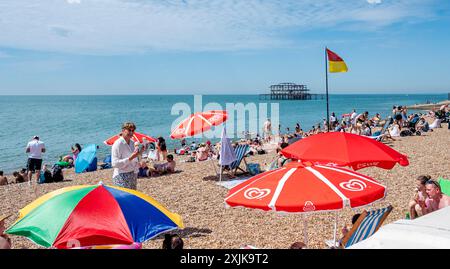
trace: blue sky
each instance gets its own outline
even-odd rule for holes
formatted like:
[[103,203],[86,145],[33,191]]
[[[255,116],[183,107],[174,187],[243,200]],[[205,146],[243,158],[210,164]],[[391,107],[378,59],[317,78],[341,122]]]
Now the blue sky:
[[331,93],[445,93],[450,91],[450,0],[291,0],[275,1],[253,0],[187,0],[183,1],[167,0],[41,0],[1,0],[0,8],[0,94],[231,94],[236,93],[245,94],[264,93],[272,83],[289,82],[307,84],[313,92],[322,93],[325,89],[324,47],[327,46],[345,60],[349,68],[349,73],[330,74],[329,83]]

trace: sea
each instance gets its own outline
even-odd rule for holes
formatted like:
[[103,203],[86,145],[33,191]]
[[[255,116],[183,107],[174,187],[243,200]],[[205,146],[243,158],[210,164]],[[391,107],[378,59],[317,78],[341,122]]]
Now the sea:
[[[121,124],[127,120],[136,123],[137,131],[156,138],[161,136],[165,138],[170,150],[179,146],[181,141],[170,139],[171,129],[190,113],[204,110],[237,107],[241,106],[249,110],[243,114],[236,109],[228,113],[237,113],[232,123],[227,122],[228,136],[232,139],[240,139],[243,135],[243,129],[237,126],[239,121],[244,121],[244,128],[254,135],[262,129],[262,123],[268,118],[276,118],[283,134],[288,126],[292,132],[298,122],[304,131],[308,131],[312,126],[322,122],[326,115],[326,99],[310,100],[261,100],[258,95],[130,95],[40,96],[0,96],[0,170],[8,174],[26,167],[27,157],[25,147],[35,134],[45,143],[47,151],[44,155],[44,163],[52,164],[58,161],[60,156],[69,155],[71,145],[78,142],[82,146],[95,143],[99,146],[97,156],[100,161],[110,153],[111,148],[102,142],[108,138],[120,132]],[[329,94],[329,112],[335,112],[338,117],[355,109],[359,112],[368,111],[370,117],[379,112],[383,118],[391,115],[392,107],[447,100],[447,93],[440,94]],[[205,140],[219,141],[222,126],[218,126],[209,131],[215,135],[205,133],[205,137],[187,138],[187,142]]]

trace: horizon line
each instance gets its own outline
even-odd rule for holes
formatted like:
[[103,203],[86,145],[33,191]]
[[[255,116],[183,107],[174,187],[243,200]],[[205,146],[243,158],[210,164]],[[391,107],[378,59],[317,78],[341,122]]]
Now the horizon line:
[[[244,95],[249,96],[254,95],[269,94],[267,93],[250,93],[246,94],[238,93],[240,94],[210,93],[194,93],[190,94],[172,93],[163,94],[141,93],[119,93],[117,94],[0,94],[0,96],[173,96],[186,96],[201,95],[224,96],[231,96],[236,95],[240,96]],[[389,95],[422,95],[431,94],[435,95],[440,94],[450,94],[450,90],[449,92],[423,92],[401,93],[394,93],[388,92],[390,93],[378,92],[363,92],[365,93],[357,92],[333,93],[329,93],[329,95],[357,95],[355,94],[364,95],[374,95],[378,94]],[[325,93],[310,93],[313,94],[321,94],[326,95]]]

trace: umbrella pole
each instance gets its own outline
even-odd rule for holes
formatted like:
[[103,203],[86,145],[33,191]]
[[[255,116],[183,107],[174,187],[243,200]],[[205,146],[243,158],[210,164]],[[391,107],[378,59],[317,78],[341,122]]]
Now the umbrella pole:
[[308,246],[308,242],[307,229],[307,221],[305,215],[306,214],[302,214],[304,230],[303,229],[304,238],[304,242],[306,246]]
[[337,229],[338,215],[338,214],[337,210],[335,213],[335,217],[334,230],[334,238],[333,240],[335,248],[336,246]]
[[222,175],[222,165],[220,165],[220,173],[219,180],[221,183]]

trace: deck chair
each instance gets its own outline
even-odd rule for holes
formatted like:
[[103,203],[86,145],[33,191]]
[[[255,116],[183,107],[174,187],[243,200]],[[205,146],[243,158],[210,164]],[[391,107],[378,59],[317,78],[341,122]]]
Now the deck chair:
[[374,132],[372,136],[369,136],[369,138],[371,138],[381,142],[383,139],[385,135],[385,134],[388,130],[388,129],[392,123],[391,119],[389,118],[387,118],[384,125],[380,131]]
[[243,173],[247,173],[247,169],[243,170],[240,166],[240,165],[243,160],[245,165],[247,168],[247,161],[246,163],[245,157],[248,153],[250,150],[250,146],[248,145],[238,145],[234,150],[236,158],[234,162],[229,165],[225,166],[223,170],[228,170],[234,174],[236,174],[237,170],[241,170]]
[[[359,242],[364,240],[373,235],[380,227],[393,208],[390,204],[388,207],[370,211],[369,212],[364,210],[355,223],[350,231],[346,235],[342,240],[339,248],[347,248],[352,245]],[[334,242],[328,241],[325,243],[332,246]]]

